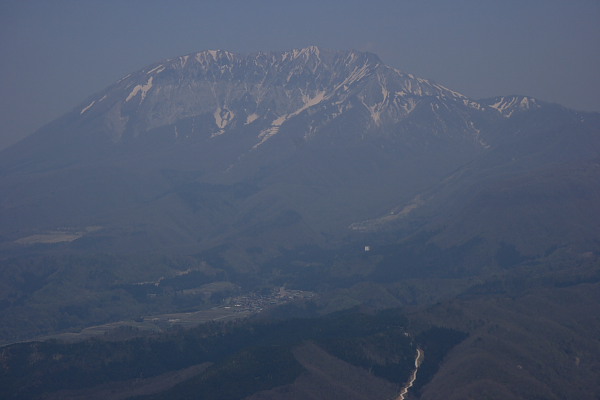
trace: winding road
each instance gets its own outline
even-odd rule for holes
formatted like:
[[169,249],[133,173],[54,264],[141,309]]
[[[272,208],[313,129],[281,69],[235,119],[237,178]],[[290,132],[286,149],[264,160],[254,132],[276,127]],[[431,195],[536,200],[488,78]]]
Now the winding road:
[[402,389],[396,400],[405,400],[405,396],[406,396],[409,390],[413,385],[417,375],[418,370],[424,358],[424,351],[418,347],[417,354],[415,360],[415,370],[413,371],[409,380],[405,386]]

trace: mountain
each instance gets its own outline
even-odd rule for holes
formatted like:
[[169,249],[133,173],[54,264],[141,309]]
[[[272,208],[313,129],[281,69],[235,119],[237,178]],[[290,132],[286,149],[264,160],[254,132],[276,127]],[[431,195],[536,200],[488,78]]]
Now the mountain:
[[[242,55],[220,50],[204,51],[158,62],[121,79],[22,141],[0,153],[0,327],[0,339],[5,342],[99,325],[91,331],[102,331],[112,324],[160,330],[176,325],[184,313],[223,306],[281,287],[316,294],[302,306],[283,306],[270,312],[270,317],[318,315],[359,306],[374,309],[401,307],[409,309],[409,332],[415,337],[440,326],[470,336],[437,365],[430,365],[415,387],[425,398],[440,398],[455,376],[465,397],[485,392],[485,382],[497,372],[508,378],[494,382],[494,393],[514,398],[532,398],[526,386],[539,388],[542,398],[583,398],[596,389],[587,376],[570,364],[559,384],[545,385],[544,380],[558,380],[556,372],[541,367],[523,379],[511,369],[514,363],[534,370],[536,358],[577,359],[596,369],[593,327],[579,337],[573,325],[586,323],[576,310],[599,311],[593,295],[600,278],[600,114],[580,112],[520,94],[475,100],[436,83],[386,66],[375,54],[310,47],[298,50]],[[559,311],[540,322],[558,329],[535,333],[534,325],[524,323],[546,307]],[[471,356],[490,368],[483,375],[465,366]],[[329,358],[311,347],[290,350],[297,361],[304,350]],[[550,342],[548,351],[529,345],[537,340]],[[515,329],[521,332],[522,343],[510,342]],[[583,382],[578,390],[569,390],[568,381]],[[451,365],[463,366],[454,376]],[[292,391],[304,388],[295,381]]]
[[[207,195],[220,202],[223,193],[243,182],[243,187],[227,196],[243,196],[243,206],[221,210],[229,216],[217,223],[240,224],[262,208],[258,193],[269,197],[269,209],[283,215],[299,213],[309,226],[317,231],[344,228],[356,218],[387,207],[389,195],[401,196],[409,189],[420,188],[485,147],[473,120],[480,105],[453,91],[386,66],[373,54],[353,52],[329,52],[313,47],[297,51],[241,56],[222,51],[207,51],[161,62],[134,73],[84,102],[81,106],[3,154],[2,170],[37,177],[60,191],[44,202],[50,208],[37,214],[19,204],[28,188],[39,184],[21,181],[8,191],[18,194],[19,199],[4,199],[11,215],[2,215],[8,226],[26,227],[32,231],[73,224],[104,225],[107,217],[122,221],[123,215],[114,208],[136,207],[141,202],[149,208],[140,219],[149,222],[148,213],[163,212],[162,207],[175,208],[177,215],[192,213],[197,221],[191,226],[180,220],[171,229],[186,242],[198,243],[189,233],[200,225],[211,225],[197,199]],[[413,168],[423,151],[436,156],[437,161],[425,167]],[[277,186],[294,197],[277,200],[267,192]],[[348,210],[339,210],[340,200],[350,195],[356,198]],[[319,197],[318,210],[306,209],[315,197]],[[89,181],[89,186],[75,188],[71,182]],[[375,173],[383,182],[372,182]],[[119,198],[118,205],[109,198]],[[97,201],[103,195],[108,201]]]
[[[552,113],[553,106],[525,97],[502,98],[478,102],[440,85],[384,65],[377,56],[368,53],[332,51],[311,47],[300,50],[244,56],[222,51],[203,51],[154,64],[127,76],[1,155],[3,237],[9,242],[63,227],[74,232],[87,232],[89,227],[103,227],[85,237],[103,237],[104,250],[187,246],[204,247],[216,237],[240,235],[252,241],[257,232],[291,227],[298,243],[322,242],[322,235],[342,234],[350,224],[375,217],[419,194],[457,168],[504,145],[510,147],[512,131],[516,131],[521,113]],[[562,118],[580,118],[561,108]]]
[[[205,51],[159,62],[127,76],[3,153],[0,162],[2,196],[0,202],[2,248],[13,250],[27,244],[58,242],[73,249],[127,253],[157,251],[178,253],[205,250],[225,244],[233,247],[230,262],[257,269],[278,248],[328,244],[354,231],[369,231],[367,225],[380,219],[395,220],[418,208],[417,215],[431,206],[434,213],[452,202],[462,207],[465,198],[485,189],[489,197],[497,198],[493,185],[510,185],[539,173],[554,180],[554,170],[570,163],[594,163],[598,158],[598,114],[576,112],[522,95],[475,100],[432,82],[384,65],[376,55],[354,51],[332,51],[311,47],[287,52],[240,55],[221,50]],[[569,166],[573,171],[584,169],[592,186],[596,175],[592,166]],[[581,213],[572,225],[595,224]],[[446,227],[467,224],[468,218],[443,222]],[[265,256],[247,253],[259,247]],[[564,197],[555,207],[571,203]],[[458,237],[452,230],[445,236]],[[543,243],[548,248],[561,244]]]

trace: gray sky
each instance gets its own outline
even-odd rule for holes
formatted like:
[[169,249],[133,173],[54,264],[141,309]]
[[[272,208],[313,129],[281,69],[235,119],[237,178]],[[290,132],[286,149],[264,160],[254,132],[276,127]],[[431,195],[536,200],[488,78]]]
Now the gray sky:
[[202,1],[154,0],[0,0],[0,149],[30,133],[79,104],[85,97],[103,89],[126,74],[162,59],[201,50],[220,48],[242,53],[298,48],[315,44],[326,48],[367,50],[378,54],[385,63],[424,78],[432,79],[452,89],[476,98],[498,95],[525,94],[580,110],[600,111],[600,0],[372,0],[368,1],[340,0],[273,1],[269,0],[206,0]]

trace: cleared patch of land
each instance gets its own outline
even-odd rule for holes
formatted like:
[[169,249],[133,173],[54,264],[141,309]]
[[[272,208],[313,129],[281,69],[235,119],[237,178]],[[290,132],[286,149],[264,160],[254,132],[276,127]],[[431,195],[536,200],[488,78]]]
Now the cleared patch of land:
[[221,307],[217,307],[206,310],[202,310],[193,312],[162,314],[158,315],[146,316],[134,321],[121,321],[89,327],[84,329],[79,332],[71,332],[42,337],[38,340],[56,339],[62,341],[72,342],[84,340],[92,337],[105,336],[110,336],[116,333],[120,329],[129,329],[141,332],[160,332],[173,327],[192,327],[204,323],[212,321],[222,321],[239,319],[248,317],[254,313],[253,311],[244,309],[244,310]]
[[64,242],[71,242],[76,240],[91,232],[101,229],[100,227],[93,226],[80,230],[70,229],[68,228],[43,232],[27,236],[16,240],[15,243],[21,245],[44,244],[52,244]]

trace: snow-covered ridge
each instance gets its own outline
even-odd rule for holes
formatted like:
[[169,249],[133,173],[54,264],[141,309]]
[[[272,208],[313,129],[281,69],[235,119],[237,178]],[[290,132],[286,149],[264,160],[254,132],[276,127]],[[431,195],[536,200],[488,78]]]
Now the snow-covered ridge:
[[493,102],[488,106],[500,112],[504,117],[508,118],[512,116],[516,111],[525,111],[533,109],[537,109],[541,107],[538,101],[534,98],[526,96],[502,96],[494,99]]
[[282,60],[285,61],[289,59],[296,59],[300,57],[304,57],[305,58],[313,56],[319,57],[320,53],[319,47],[315,46],[311,46],[301,49],[295,49],[291,51],[282,53]]
[[[171,75],[178,80],[180,85],[190,84],[190,81],[208,81],[216,83],[231,82],[243,82],[249,85],[278,86],[294,85],[301,82],[305,85],[313,86],[313,90],[331,92],[341,90],[347,90],[353,85],[381,69],[393,70],[400,81],[400,87],[389,91],[402,96],[408,95],[419,96],[438,96],[467,99],[464,95],[432,82],[406,74],[396,69],[383,65],[375,54],[355,51],[334,51],[322,49],[316,46],[311,46],[306,48],[277,53],[273,52],[269,53],[259,52],[246,56],[222,50],[207,50],[171,59],[146,69],[145,75],[152,76],[140,83],[139,74],[135,74],[122,82],[134,87],[128,94],[125,101],[129,101],[141,92],[140,101],[145,99],[153,85],[160,84],[153,78],[166,71],[171,71]],[[131,80],[137,81],[132,85]]]
[[208,50],[195,53],[194,57],[197,62],[203,64],[213,62],[223,61],[230,62],[237,58],[236,54],[223,50]]
[[[181,120],[196,118],[204,125],[192,124],[190,130],[191,135],[205,134],[213,138],[243,126],[256,127],[255,149],[284,130],[289,121],[297,117],[315,115],[317,120],[308,119],[303,137],[308,141],[327,124],[353,110],[359,109],[365,117],[365,131],[397,123],[408,116],[422,103],[431,103],[431,113],[442,112],[436,102],[453,102],[457,107],[484,110],[484,106],[462,94],[431,81],[414,76],[384,64],[375,54],[357,51],[337,51],[312,46],[283,52],[259,52],[247,55],[233,53],[223,50],[206,50],[161,61],[123,78],[103,94],[111,108],[106,117],[112,119],[107,124],[115,129],[114,137],[119,138],[127,130],[133,130],[135,135],[148,130],[172,125]],[[78,111],[83,115],[98,104],[100,96],[81,105]],[[173,127],[174,139],[190,137],[180,127]],[[478,130],[466,121],[466,129],[473,132]]]

